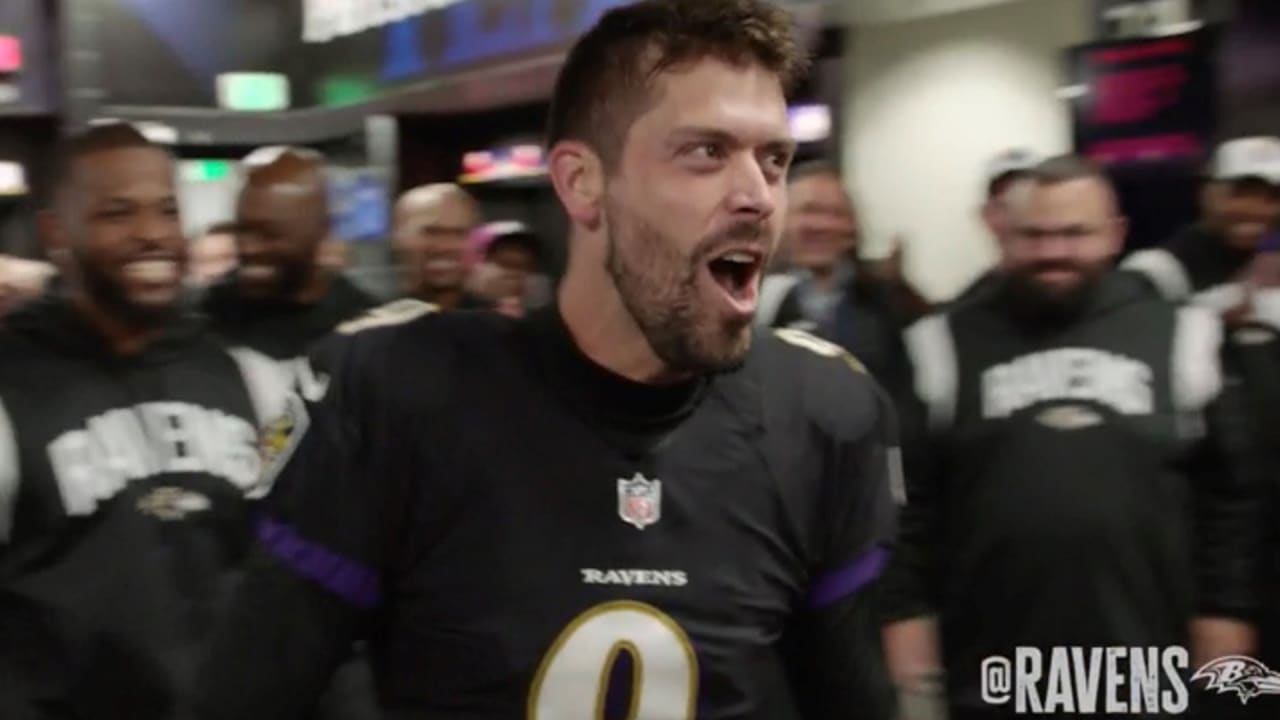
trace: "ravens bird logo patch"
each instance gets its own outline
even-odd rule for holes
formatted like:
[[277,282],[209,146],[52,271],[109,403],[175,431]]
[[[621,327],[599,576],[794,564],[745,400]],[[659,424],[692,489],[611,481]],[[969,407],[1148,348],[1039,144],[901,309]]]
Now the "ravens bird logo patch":
[[184,488],[166,486],[157,488],[138,500],[136,507],[138,511],[164,521],[182,520],[189,515],[208,511],[212,506],[210,499],[204,495]]
[[1280,695],[1280,673],[1271,670],[1264,664],[1256,659],[1244,656],[1226,656],[1212,661],[1200,668],[1192,677],[1192,682],[1205,681],[1204,690],[1215,691],[1219,694],[1236,693],[1242,704],[1246,704],[1253,698],[1264,695]]

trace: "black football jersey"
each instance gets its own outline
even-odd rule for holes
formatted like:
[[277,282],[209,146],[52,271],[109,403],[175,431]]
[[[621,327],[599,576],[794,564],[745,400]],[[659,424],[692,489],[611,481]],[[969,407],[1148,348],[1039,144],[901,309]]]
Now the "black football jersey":
[[421,303],[401,301],[347,326],[327,364],[335,369],[325,397],[311,409],[307,431],[284,465],[259,534],[262,555],[241,591],[241,601],[204,674],[202,718],[292,718],[309,705],[345,644],[367,637],[387,718],[491,719],[886,718],[890,710],[870,596],[893,525],[894,419],[874,382],[836,347],[794,330],[756,339],[742,369],[666,387],[632,384],[597,366],[580,354],[554,308],[518,322],[489,314],[429,314]]

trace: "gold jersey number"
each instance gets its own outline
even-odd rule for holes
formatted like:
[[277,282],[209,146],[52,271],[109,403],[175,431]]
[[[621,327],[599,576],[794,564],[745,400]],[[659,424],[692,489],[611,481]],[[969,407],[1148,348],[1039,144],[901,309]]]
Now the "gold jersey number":
[[670,617],[653,606],[633,601],[616,601],[598,605],[579,615],[560,633],[543,659],[533,681],[528,702],[527,720],[603,720],[610,677],[621,653],[625,651],[631,656],[632,679],[627,720],[692,720],[695,716],[698,670],[696,657],[687,635]]

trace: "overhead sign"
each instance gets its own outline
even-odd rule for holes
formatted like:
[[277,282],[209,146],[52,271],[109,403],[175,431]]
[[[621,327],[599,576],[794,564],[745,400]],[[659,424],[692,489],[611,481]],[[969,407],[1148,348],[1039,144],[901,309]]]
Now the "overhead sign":
[[290,104],[290,86],[288,78],[282,74],[271,73],[233,72],[220,74],[217,78],[217,93],[219,106],[226,109],[241,111],[277,111],[287,109]]
[[530,144],[465,153],[463,157],[463,171],[457,180],[463,184],[483,183],[543,176],[547,173],[543,149],[537,145]]
[[0,119],[12,113],[25,114],[36,113],[40,114],[59,113],[58,100],[62,95],[51,63],[35,60],[53,56],[55,28],[46,20],[47,3],[37,0],[0,0]]
[[1074,86],[1081,88],[1072,101],[1076,150],[1104,163],[1203,158],[1214,135],[1215,75],[1213,69],[1213,35],[1206,30],[1181,35],[1139,40],[1114,41],[1075,48],[1070,51]]
[[20,70],[23,65],[21,40],[17,37],[10,35],[0,35],[0,73],[14,73]]
[[25,195],[29,191],[24,167],[20,163],[5,161],[0,161],[0,196],[14,196]]
[[347,241],[378,240],[386,238],[390,232],[390,199],[387,181],[379,171],[369,168],[331,168],[328,173],[328,191],[332,221],[332,230],[337,237]]
[[309,43],[324,43],[336,38],[355,34],[455,4],[462,0],[303,0],[303,41]]
[[1106,38],[1113,38],[1152,36],[1188,31],[1204,14],[1206,2],[1202,0],[1097,0],[1096,12],[1099,36]]
[[186,160],[181,163],[181,173],[184,180],[198,182],[221,180],[232,176],[235,171],[235,163],[229,160],[217,159],[199,159],[195,160]]
[[825,141],[830,137],[832,130],[832,117],[830,107],[824,104],[806,104],[791,106],[788,110],[788,119],[790,130],[794,140],[799,143],[815,143]]

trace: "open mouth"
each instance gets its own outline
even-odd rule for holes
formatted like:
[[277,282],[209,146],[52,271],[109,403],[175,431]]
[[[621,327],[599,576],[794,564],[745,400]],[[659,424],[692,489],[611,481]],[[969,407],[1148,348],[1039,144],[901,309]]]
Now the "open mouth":
[[711,259],[706,265],[712,279],[722,290],[736,310],[747,313],[754,312],[759,277],[763,267],[764,258],[762,253],[753,249],[731,249]]

